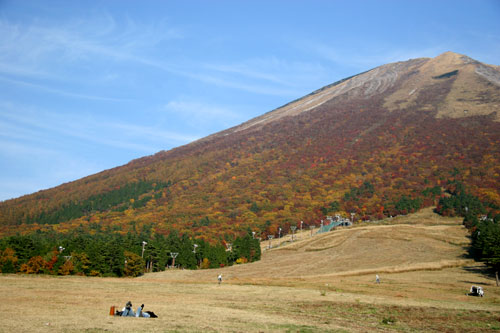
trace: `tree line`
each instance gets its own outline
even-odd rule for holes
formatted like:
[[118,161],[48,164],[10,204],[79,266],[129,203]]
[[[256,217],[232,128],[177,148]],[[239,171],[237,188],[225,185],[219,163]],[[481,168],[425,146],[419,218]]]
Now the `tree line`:
[[94,234],[83,232],[74,232],[67,234],[52,232],[39,232],[29,235],[18,235],[0,239],[0,273],[11,273],[100,276],[138,276],[147,271],[152,272],[163,271],[167,268],[172,266],[189,269],[204,269],[222,267],[230,265],[256,261],[260,259],[261,254],[259,241],[248,234],[233,240],[230,250],[228,250],[226,244],[220,243],[213,245],[201,239],[195,239],[173,232],[166,236],[159,234],[153,234],[151,226],[146,226],[140,233],[130,233],[123,235],[106,231],[100,231]]
[[481,201],[479,198],[469,193],[463,183],[456,181],[449,182],[450,187],[448,191],[450,196],[440,198],[436,211],[442,215],[449,216],[461,216],[464,218],[463,223],[467,227],[471,234],[471,241],[470,254],[477,260],[485,262],[495,273],[497,287],[500,284],[498,274],[500,267],[500,207],[494,203]]
[[[51,211],[43,211],[38,214],[29,215],[25,217],[25,223],[30,224],[34,223],[45,224],[54,224],[67,221],[97,212],[112,211],[123,211],[129,208],[139,208],[144,206],[154,197],[161,197],[163,188],[164,190],[171,186],[171,182],[149,181],[138,181],[129,183],[117,188],[99,194],[93,195],[86,199],[78,202],[69,202]],[[147,193],[152,193],[149,195],[144,195]]]

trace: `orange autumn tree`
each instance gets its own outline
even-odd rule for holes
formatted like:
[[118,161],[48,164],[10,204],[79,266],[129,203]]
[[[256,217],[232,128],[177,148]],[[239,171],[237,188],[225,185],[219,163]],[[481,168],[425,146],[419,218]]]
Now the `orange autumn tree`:
[[44,273],[47,267],[47,262],[40,256],[37,256],[30,258],[28,262],[25,264],[21,265],[20,271],[27,274],[39,274]]
[[19,259],[15,256],[15,252],[14,250],[10,248],[6,248],[4,251],[0,250],[0,273],[15,273],[17,268],[18,260]]

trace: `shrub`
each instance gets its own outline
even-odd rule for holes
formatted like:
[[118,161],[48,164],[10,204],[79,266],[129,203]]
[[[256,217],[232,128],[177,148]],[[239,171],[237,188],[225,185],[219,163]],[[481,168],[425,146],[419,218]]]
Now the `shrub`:
[[324,284],[326,285],[319,288],[320,294],[322,296],[326,296],[327,292],[329,289],[329,288],[328,284]]
[[201,269],[206,269],[210,268],[210,260],[209,262],[208,258],[204,258],[201,264]]
[[236,264],[240,264],[247,263],[248,261],[248,259],[244,257],[242,257],[236,260]]
[[15,273],[17,265],[18,259],[15,255],[15,251],[14,250],[10,248],[6,248],[4,251],[0,250],[0,273]]
[[37,274],[44,273],[47,267],[47,262],[40,256],[36,256],[31,258],[30,257],[29,261],[21,266],[21,272],[28,274]]
[[396,323],[396,319],[392,317],[384,317],[381,322],[383,324],[387,325],[391,325],[395,323]]
[[101,276],[101,273],[100,272],[95,270],[91,270],[90,275],[91,276]]
[[124,252],[126,263],[124,270],[124,275],[127,276],[134,277],[142,275],[144,273],[144,269],[145,265],[143,258],[136,254],[128,251]]
[[59,267],[58,272],[59,275],[69,275],[73,273],[74,271],[74,266],[71,260],[67,260],[66,262]]

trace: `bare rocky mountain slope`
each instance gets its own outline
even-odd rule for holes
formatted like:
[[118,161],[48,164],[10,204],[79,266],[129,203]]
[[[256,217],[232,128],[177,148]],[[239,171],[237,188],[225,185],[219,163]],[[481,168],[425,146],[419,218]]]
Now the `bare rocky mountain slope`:
[[[241,131],[256,126],[260,126],[287,116],[293,116],[313,109],[340,96],[351,98],[359,97],[367,99],[393,88],[398,84],[397,90],[390,93],[385,104],[390,110],[400,108],[401,104],[407,105],[418,100],[420,91],[438,80],[456,76],[456,79],[450,92],[448,101],[453,104],[440,111],[439,116],[446,116],[459,117],[488,114],[496,112],[496,121],[500,121],[500,115],[498,111],[500,107],[500,97],[497,92],[500,85],[500,69],[496,66],[483,64],[466,56],[451,52],[447,52],[435,58],[421,58],[384,65],[347,79],[342,80],[320,89],[304,97],[254,119],[220,134],[226,135],[231,132]],[[494,97],[494,103],[485,105],[475,98],[479,94],[483,95],[487,90],[489,97]],[[473,81],[473,86],[467,85]],[[464,114],[464,110],[471,111]],[[497,87],[488,87],[493,84]]]

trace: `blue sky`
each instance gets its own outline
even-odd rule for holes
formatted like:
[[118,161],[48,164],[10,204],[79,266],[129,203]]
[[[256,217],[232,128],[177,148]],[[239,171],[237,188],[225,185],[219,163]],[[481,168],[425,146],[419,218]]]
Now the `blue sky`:
[[420,57],[434,57],[446,51],[461,53],[483,62],[500,65],[500,1],[415,1],[313,1],[140,1],[110,0],[102,1],[0,0],[0,201],[48,188],[126,163],[133,159],[176,147],[251,119],[330,83],[386,63]]

